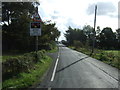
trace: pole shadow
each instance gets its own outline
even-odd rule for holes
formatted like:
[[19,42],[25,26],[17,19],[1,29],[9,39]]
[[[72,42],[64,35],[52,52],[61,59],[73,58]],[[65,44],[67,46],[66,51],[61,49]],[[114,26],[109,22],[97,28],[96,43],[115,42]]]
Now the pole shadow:
[[58,73],[62,71],[71,66],[82,60],[86,58],[88,58],[88,55],[87,57],[81,58],[81,59],[74,62],[65,67],[64,67],[61,69],[56,71],[56,73]]

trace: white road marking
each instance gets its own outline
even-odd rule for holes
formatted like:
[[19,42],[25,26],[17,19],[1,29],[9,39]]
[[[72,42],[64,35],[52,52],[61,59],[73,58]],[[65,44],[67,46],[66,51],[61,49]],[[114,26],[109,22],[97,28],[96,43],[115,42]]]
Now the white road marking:
[[56,69],[58,64],[59,57],[59,53],[58,56],[58,57],[56,61],[55,65],[52,76],[51,81],[53,81],[55,76]]
[[51,87],[49,87],[48,90],[51,90]]

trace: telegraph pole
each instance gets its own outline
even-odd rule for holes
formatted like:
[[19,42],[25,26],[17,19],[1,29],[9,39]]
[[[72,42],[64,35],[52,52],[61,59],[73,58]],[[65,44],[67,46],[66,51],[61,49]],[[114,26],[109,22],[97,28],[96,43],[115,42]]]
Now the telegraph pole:
[[96,21],[96,17],[97,9],[97,5],[95,5],[95,14],[94,23],[93,36],[93,40],[92,49],[91,56],[94,52],[95,40],[95,33]]

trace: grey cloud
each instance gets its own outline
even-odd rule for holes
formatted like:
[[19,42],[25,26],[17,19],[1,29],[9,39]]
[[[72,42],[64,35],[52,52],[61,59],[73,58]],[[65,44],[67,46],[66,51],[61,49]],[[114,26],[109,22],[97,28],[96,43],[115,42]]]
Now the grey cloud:
[[54,10],[53,14],[51,14],[51,18],[53,19],[57,19],[60,18],[59,13],[59,12]]
[[79,26],[75,24],[71,18],[70,18],[68,19],[67,20],[67,21],[65,25],[66,25],[66,27],[72,26],[70,27],[74,28],[79,28]]
[[[112,2],[97,2],[97,15],[109,15],[107,14],[112,13],[116,11],[116,9]],[[93,5],[89,5],[87,11],[88,16],[89,15],[94,14],[95,4],[91,4]]]
[[58,11],[54,11],[54,14],[58,14],[59,12]]
[[115,15],[109,14],[111,15],[107,15],[113,18],[120,18],[120,16],[119,15]]
[[58,16],[54,16],[54,15],[50,17],[53,19],[58,19],[60,17]]

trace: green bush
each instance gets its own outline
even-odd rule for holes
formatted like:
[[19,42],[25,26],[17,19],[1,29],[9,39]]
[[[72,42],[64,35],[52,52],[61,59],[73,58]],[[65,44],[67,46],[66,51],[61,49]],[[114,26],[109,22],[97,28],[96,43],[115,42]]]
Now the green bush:
[[99,55],[99,60],[104,61],[108,60],[105,53],[103,52],[102,51]]
[[4,62],[2,62],[2,69],[3,67],[2,71],[3,81],[10,78],[14,76],[17,76],[19,73],[24,72],[30,72],[28,71],[32,68],[34,68],[34,64],[41,61],[41,59],[45,57],[45,51],[44,50],[38,51],[36,55],[36,52],[27,53],[22,56],[16,57],[7,58],[9,59]]
[[36,83],[41,81],[43,75],[50,66],[52,62],[52,59],[49,57],[47,55],[45,59],[42,59],[40,60],[45,62],[43,63],[39,62],[33,66],[35,67],[28,72],[30,73],[24,73],[26,72],[19,73],[19,76],[17,77],[11,78],[7,80],[5,80],[2,84],[2,89],[5,90],[11,89],[12,90],[14,88],[16,90],[20,90],[24,88],[29,89],[27,88],[33,85],[36,85]]
[[73,41],[75,47],[77,48],[82,47],[83,47],[83,45],[80,41],[76,40]]

